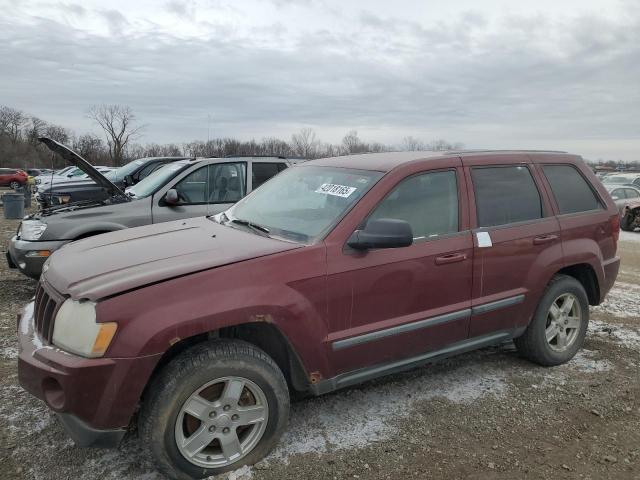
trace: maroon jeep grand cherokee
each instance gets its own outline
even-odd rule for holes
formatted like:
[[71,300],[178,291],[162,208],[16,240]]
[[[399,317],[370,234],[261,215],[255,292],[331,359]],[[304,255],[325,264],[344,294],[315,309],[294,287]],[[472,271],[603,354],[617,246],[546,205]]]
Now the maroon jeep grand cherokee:
[[24,388],[49,404],[78,445],[113,445],[119,442],[138,408],[139,436],[163,472],[173,478],[203,477],[255,462],[267,454],[286,427],[290,391],[307,392],[317,395],[480,347],[513,340],[523,356],[546,367],[571,360],[584,341],[590,306],[601,303],[614,282],[620,265],[616,252],[619,229],[619,212],[603,187],[578,156],[554,152],[412,152],[359,155],[310,161],[279,174],[223,214],[125,230],[77,241],[54,253],[46,265],[33,303],[27,306],[20,321],[19,379]]

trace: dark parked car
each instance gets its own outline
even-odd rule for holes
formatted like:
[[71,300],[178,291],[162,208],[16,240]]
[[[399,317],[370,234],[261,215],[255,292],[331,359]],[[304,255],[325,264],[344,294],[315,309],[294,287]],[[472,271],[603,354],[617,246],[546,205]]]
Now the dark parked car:
[[24,171],[20,169],[8,168],[0,168],[0,186],[8,186],[15,190],[25,185],[28,181],[28,174]]
[[191,217],[216,214],[226,209],[253,189],[288,166],[289,162],[285,159],[277,157],[238,157],[172,161],[158,169],[124,193],[120,188],[98,172],[87,162],[68,148],[51,140],[46,140],[47,146],[84,170],[105,193],[105,198],[54,206],[29,216],[21,224],[17,233],[11,240],[7,254],[8,266],[20,269],[25,274],[35,278],[39,278],[44,262],[51,253],[66,244],[79,239],[125,228]]
[[481,347],[513,340],[523,356],[545,367],[568,362],[582,346],[589,320],[589,306],[601,303],[618,274],[619,213],[607,192],[579,157],[563,153],[521,152],[408,152],[348,156],[317,160],[289,168],[223,213],[110,233],[75,242],[54,253],[45,265],[34,301],[26,307],[19,322],[19,378],[21,385],[56,412],[69,433],[79,445],[116,445],[137,411],[138,434],[160,469],[171,478],[200,478],[256,462],[271,450],[286,427],[290,392],[299,391],[317,395]]
[[[75,181],[54,183],[38,190],[37,200],[45,208],[49,206],[91,200],[100,201],[108,199],[109,193],[104,187],[89,179]],[[150,157],[134,160],[117,169],[104,173],[106,178],[121,189],[134,185],[156,170],[169,163],[189,158],[187,157]]]

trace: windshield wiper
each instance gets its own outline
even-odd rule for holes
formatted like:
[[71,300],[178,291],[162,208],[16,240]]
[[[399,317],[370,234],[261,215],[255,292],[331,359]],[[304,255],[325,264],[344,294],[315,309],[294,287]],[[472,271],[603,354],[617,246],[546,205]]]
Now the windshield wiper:
[[234,223],[241,225],[246,226],[255,230],[257,230],[267,234],[269,234],[269,229],[265,227],[246,220],[235,218],[230,221]]

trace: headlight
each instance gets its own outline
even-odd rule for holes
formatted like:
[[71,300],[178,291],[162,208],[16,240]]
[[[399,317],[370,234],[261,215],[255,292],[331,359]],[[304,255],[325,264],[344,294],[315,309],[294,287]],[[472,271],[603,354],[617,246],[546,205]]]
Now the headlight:
[[24,240],[31,241],[35,241],[39,239],[47,228],[47,224],[38,220],[26,220],[21,223],[20,230],[20,238]]
[[55,319],[53,337],[53,343],[62,349],[72,353],[91,358],[102,357],[109,346],[115,334],[117,327],[116,322],[96,323],[95,303],[88,301],[80,302],[68,298],[59,309]]

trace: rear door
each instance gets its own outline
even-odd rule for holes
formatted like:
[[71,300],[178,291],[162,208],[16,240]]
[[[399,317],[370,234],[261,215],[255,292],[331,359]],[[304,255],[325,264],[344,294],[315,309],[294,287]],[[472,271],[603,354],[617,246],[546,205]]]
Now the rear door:
[[512,333],[516,329],[526,326],[550,275],[561,268],[562,253],[559,226],[551,208],[545,191],[540,183],[535,169],[526,155],[505,155],[488,158],[486,155],[462,157],[468,182],[472,186],[471,205],[471,219],[474,236],[474,274],[472,308],[469,337],[477,337],[498,332]]

